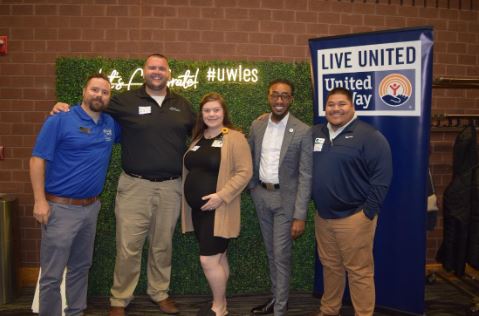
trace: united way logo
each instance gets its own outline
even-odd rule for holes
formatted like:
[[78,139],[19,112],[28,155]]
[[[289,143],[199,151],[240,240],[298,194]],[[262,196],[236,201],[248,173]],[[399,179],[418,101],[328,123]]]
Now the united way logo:
[[397,73],[393,73],[388,75],[382,79],[379,85],[378,92],[381,99],[386,105],[393,107],[398,107],[402,105],[408,101],[412,94],[412,84],[406,76]]

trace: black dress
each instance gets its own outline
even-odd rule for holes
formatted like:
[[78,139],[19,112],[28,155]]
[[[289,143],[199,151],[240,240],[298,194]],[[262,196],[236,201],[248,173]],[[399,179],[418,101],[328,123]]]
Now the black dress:
[[214,236],[214,224],[215,210],[211,211],[203,211],[200,209],[207,201],[201,199],[202,197],[216,192],[217,179],[218,175],[221,158],[221,147],[213,147],[214,141],[216,145],[222,142],[222,133],[216,137],[211,139],[201,138],[193,149],[187,152],[184,160],[185,166],[189,171],[184,184],[184,193],[186,201],[192,209],[192,218],[195,234],[199,242],[200,255],[205,256],[215,255],[226,251],[228,244],[228,239]]

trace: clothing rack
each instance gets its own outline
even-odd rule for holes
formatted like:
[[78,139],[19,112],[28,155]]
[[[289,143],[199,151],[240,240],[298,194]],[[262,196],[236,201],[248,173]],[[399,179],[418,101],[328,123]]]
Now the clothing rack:
[[427,284],[434,284],[437,280],[439,278],[448,284],[469,297],[471,301],[469,308],[469,310],[465,311],[467,315],[471,316],[475,315],[479,315],[479,292],[478,273],[473,268],[468,265],[466,267],[466,271],[465,276],[459,277],[450,272],[445,271],[440,265],[433,265],[432,269],[429,270],[426,279]]
[[432,88],[454,89],[479,89],[479,79],[477,78],[463,78],[443,77],[438,77],[433,80],[433,83]]
[[[445,113],[443,114],[433,114],[431,124],[432,131],[439,132],[456,132],[461,131],[464,127],[472,125],[478,130],[479,128],[479,114],[459,114]],[[479,78],[464,78],[442,77],[438,77],[433,80],[433,89],[479,89]]]
[[[471,300],[471,304],[469,310],[465,312],[468,315],[479,315],[479,284],[478,282],[479,276],[478,272],[466,264],[466,272],[464,276],[459,277],[446,271],[438,264],[435,269],[427,269],[426,282],[430,284],[435,283],[438,277],[461,292],[469,296]],[[431,121],[431,131],[436,132],[458,132],[462,130],[467,126],[474,126],[477,132],[479,129],[479,114],[461,114],[445,113],[443,114],[433,114]],[[479,89],[479,79],[475,78],[461,78],[439,77],[433,80],[433,89]]]
[[449,132],[456,132],[461,130],[467,126],[474,126],[478,131],[479,127],[479,114],[436,114],[432,116],[431,125],[432,131]]

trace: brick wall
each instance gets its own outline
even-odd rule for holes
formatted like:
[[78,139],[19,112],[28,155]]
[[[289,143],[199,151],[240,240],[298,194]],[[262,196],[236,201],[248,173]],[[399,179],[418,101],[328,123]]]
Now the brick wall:
[[[38,266],[40,230],[32,216],[32,196],[28,173],[28,162],[35,137],[48,111],[55,100],[55,83],[54,61],[59,56],[143,57],[154,52],[161,52],[174,59],[205,60],[249,60],[304,61],[310,59],[306,41],[311,38],[330,35],[415,26],[432,25],[435,31],[435,51],[434,76],[479,77],[479,1],[472,0],[206,0],[37,0],[0,0],[0,35],[8,35],[8,56],[0,56],[0,146],[6,146],[6,159],[0,162],[0,192],[15,194],[20,201],[21,266]],[[479,90],[448,90],[442,89],[433,91],[433,113],[479,113]],[[451,176],[451,150],[455,133],[433,132],[432,137],[432,169],[440,197]],[[441,239],[441,228],[429,233],[428,256],[430,262]]]

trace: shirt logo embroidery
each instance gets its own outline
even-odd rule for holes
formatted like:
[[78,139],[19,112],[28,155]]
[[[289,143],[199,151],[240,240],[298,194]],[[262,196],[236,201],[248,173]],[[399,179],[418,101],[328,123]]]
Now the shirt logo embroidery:
[[110,142],[112,141],[112,137],[113,133],[112,134],[112,129],[105,128],[104,130],[103,128],[103,132],[105,141]]
[[181,112],[181,110],[175,107],[171,106],[169,109],[172,111]]

